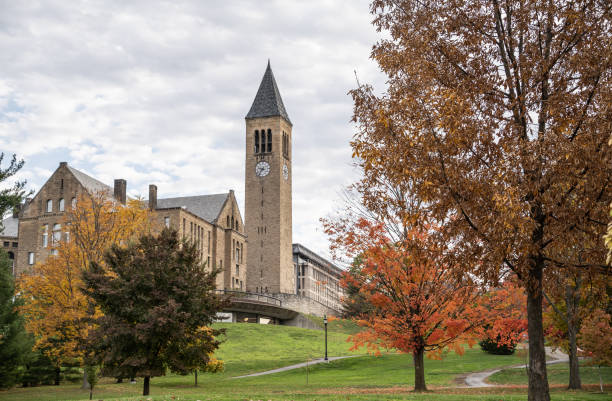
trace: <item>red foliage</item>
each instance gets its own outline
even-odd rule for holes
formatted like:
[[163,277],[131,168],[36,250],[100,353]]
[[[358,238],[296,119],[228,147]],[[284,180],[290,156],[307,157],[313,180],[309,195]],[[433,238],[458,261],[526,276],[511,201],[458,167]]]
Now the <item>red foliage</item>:
[[466,334],[479,330],[485,321],[486,309],[478,304],[481,292],[478,284],[468,275],[457,275],[445,256],[452,252],[452,246],[438,240],[436,227],[416,229],[407,232],[402,241],[392,242],[385,234],[384,227],[360,218],[353,225],[347,220],[326,224],[326,231],[332,239],[335,251],[343,250],[349,257],[359,256],[362,263],[358,271],[346,274],[343,283],[346,287],[349,283],[360,286],[360,293],[374,306],[373,311],[362,317],[359,323],[369,329],[350,337],[355,349],[364,346],[371,352],[378,353],[380,347],[415,354],[427,351],[430,358],[440,358],[442,349],[449,347],[459,353],[464,352],[459,339],[473,343],[473,337]]

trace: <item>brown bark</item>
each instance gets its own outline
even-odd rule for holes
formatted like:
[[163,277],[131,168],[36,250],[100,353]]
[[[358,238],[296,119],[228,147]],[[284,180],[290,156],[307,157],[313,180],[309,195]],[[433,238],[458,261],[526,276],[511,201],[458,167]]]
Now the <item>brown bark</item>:
[[420,392],[427,391],[425,380],[424,369],[424,348],[418,348],[413,353],[413,357],[415,376],[415,385],[414,392]]
[[581,283],[579,279],[577,279],[575,287],[567,284],[566,291],[566,301],[568,336],[568,341],[569,351],[568,349],[570,372],[569,384],[568,389],[581,389],[581,381],[579,371],[579,362],[577,354],[577,333],[579,330],[580,323],[579,318],[577,315],[580,298],[580,287]]
[[55,374],[54,385],[55,385],[59,386],[60,384],[61,372],[61,368],[60,367],[56,367],[55,370]]
[[574,323],[568,324],[569,348],[569,362],[570,370],[569,389],[581,389],[581,381],[579,371],[579,362],[577,354],[576,328]]
[[544,341],[544,334],[542,318],[542,282],[543,264],[541,261],[537,261],[529,273],[530,277],[529,283],[527,286],[527,303],[528,325],[529,351],[529,370],[528,401],[550,401],[549,388],[547,378],[546,361]]
[[143,392],[143,396],[145,396],[149,395],[150,391],[150,376],[146,376],[144,377]]

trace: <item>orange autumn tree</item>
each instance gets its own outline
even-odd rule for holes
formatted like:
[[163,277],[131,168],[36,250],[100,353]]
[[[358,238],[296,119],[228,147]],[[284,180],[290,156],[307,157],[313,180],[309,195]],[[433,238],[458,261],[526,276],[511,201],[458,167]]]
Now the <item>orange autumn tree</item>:
[[527,312],[525,306],[526,295],[524,289],[520,287],[515,276],[510,276],[497,287],[490,289],[481,299],[481,304],[487,311],[488,318],[481,339],[481,347],[486,346],[487,341],[495,344],[494,353],[510,353],[514,352],[515,347],[525,336],[527,328]]
[[326,231],[331,238],[336,251],[341,249],[350,257],[360,256],[362,263],[358,272],[347,273],[342,281],[344,286],[352,285],[359,287],[359,291],[372,306],[370,312],[360,317],[359,323],[368,329],[350,337],[354,349],[365,346],[372,352],[378,353],[379,347],[412,354],[415,368],[415,391],[426,391],[424,368],[424,355],[433,358],[441,358],[443,349],[449,348],[460,354],[463,352],[461,341],[473,342],[473,336],[466,336],[482,326],[485,310],[477,305],[481,292],[478,285],[468,276],[455,275],[448,265],[449,261],[443,261],[447,253],[452,252],[451,246],[438,240],[436,229],[416,228],[406,230],[401,241],[394,241],[389,238],[383,224],[373,222],[364,218],[360,218],[352,223],[348,219],[325,223]]
[[54,237],[51,245],[56,255],[49,256],[43,263],[38,263],[18,278],[18,287],[25,302],[21,309],[26,321],[26,329],[35,335],[35,348],[39,349],[53,361],[56,367],[56,384],[60,383],[60,367],[64,364],[83,364],[83,350],[79,348],[79,344],[91,328],[86,319],[99,315],[99,311],[81,291],[82,284],[81,273],[92,262],[103,263],[102,254],[113,244],[124,243],[151,230],[153,224],[149,210],[139,200],[129,200],[127,205],[119,205],[107,192],[99,193],[84,193],[78,199],[75,206],[66,212],[62,224],[63,232]]

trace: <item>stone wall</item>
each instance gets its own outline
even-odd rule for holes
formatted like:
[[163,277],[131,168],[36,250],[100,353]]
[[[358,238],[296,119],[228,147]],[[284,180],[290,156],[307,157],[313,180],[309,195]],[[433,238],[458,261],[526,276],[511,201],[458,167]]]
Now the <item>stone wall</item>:
[[340,316],[340,312],[312,299],[294,294],[277,293],[275,294],[267,294],[282,301],[282,307],[296,311],[305,314],[314,315],[322,318],[324,315],[331,316]]

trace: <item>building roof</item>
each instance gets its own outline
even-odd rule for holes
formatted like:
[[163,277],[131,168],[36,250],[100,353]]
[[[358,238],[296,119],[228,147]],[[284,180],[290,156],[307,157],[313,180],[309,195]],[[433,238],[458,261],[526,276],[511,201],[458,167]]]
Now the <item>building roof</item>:
[[247,119],[264,117],[281,116],[290,124],[291,123],[281,97],[280,93],[270,66],[270,62],[268,60],[268,64],[253,103],[248,113],[245,118]]
[[0,236],[7,237],[18,237],[18,225],[19,219],[11,216],[6,218],[2,220],[2,227],[0,227]]
[[203,195],[182,197],[159,199],[157,201],[157,208],[159,209],[180,207],[185,209],[211,223],[215,223],[216,222],[226,200],[230,194],[228,193],[223,193],[221,194]]
[[84,173],[69,166],[66,166],[84,188],[90,192],[107,192],[113,193],[113,189],[109,186],[94,178]]
[[306,259],[307,259],[323,268],[326,268],[329,272],[338,276],[341,276],[344,270],[337,266],[331,262],[312,251],[301,244],[295,242],[292,246],[292,251],[294,255],[296,254],[301,256]]

